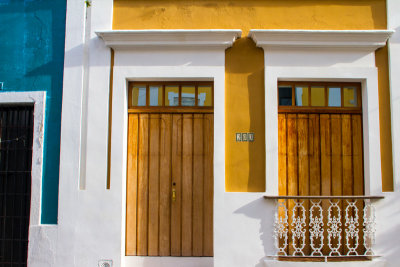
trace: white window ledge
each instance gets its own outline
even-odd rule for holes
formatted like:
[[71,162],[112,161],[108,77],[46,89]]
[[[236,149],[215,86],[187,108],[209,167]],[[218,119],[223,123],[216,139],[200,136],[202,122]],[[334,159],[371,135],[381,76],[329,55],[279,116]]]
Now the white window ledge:
[[249,32],[249,36],[254,40],[257,46],[266,47],[276,47],[280,48],[287,47],[321,47],[334,48],[332,47],[341,48],[362,48],[374,50],[380,47],[385,46],[388,39],[394,32],[393,30],[266,30],[254,29]]
[[382,267],[386,266],[386,261],[383,259],[375,259],[371,261],[354,261],[326,262],[295,262],[272,260],[264,260],[264,266],[267,267]]
[[157,47],[161,46],[166,47],[180,47],[185,46],[194,47],[219,47],[226,48],[231,46],[235,40],[241,36],[241,30],[230,30],[217,29],[213,30],[122,30],[100,31],[96,32],[97,35],[105,41],[105,45],[114,49],[120,48],[143,47]]

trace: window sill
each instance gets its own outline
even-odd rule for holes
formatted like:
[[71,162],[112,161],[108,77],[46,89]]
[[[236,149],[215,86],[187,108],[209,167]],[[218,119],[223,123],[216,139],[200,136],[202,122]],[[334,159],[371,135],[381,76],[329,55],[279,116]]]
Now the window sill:
[[272,259],[268,259],[264,260],[264,266],[267,267],[293,267],[291,266],[298,267],[336,267],[334,266],[341,267],[382,267],[386,266],[386,260],[382,259],[382,258],[370,260],[356,260],[349,258],[348,260],[342,259],[339,261],[317,262],[306,261],[302,260],[298,260],[294,261],[294,258],[292,261]]

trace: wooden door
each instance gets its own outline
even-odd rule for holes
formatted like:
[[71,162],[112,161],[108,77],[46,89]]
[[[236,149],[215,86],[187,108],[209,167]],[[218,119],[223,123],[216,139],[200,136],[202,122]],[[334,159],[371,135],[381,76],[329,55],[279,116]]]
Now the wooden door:
[[278,117],[279,137],[279,195],[323,195],[327,196],[334,195],[364,195],[363,163],[362,119],[361,114],[332,114],[280,113]]
[[[315,82],[295,82],[278,82],[278,140],[279,194],[295,196],[341,196],[364,195],[362,118],[361,83]],[[329,205],[329,200],[322,200],[321,204],[323,209],[324,217],[324,228],[327,229],[327,213]],[[358,201],[360,242],[362,245],[362,203]],[[345,201],[337,201],[341,211],[342,227],[344,227],[344,211],[349,203]],[[305,209],[306,227],[308,227],[310,202],[306,200],[301,200]],[[306,234],[304,253],[308,255],[311,250],[309,238]],[[291,212],[294,208],[294,200],[289,200],[286,205]],[[291,239],[292,217],[288,217],[289,237]],[[324,255],[331,250],[325,245],[322,250]],[[293,254],[293,246],[289,244],[287,253]],[[341,255],[347,253],[345,246],[341,246]],[[342,240],[344,240],[344,229],[342,229]],[[325,229],[325,239],[327,238]]]
[[[306,196],[316,196],[320,195],[327,196],[341,196],[364,195],[362,133],[362,119],[360,114],[296,114],[282,113],[278,115],[279,133],[279,195]],[[327,238],[327,212],[329,205],[329,200],[323,200],[325,238]],[[357,206],[359,213],[359,237],[362,244],[362,203],[358,201]],[[348,205],[346,201],[338,201],[341,209],[342,227],[344,227],[345,210]],[[306,226],[309,222],[309,201],[303,201],[306,209]],[[310,242],[307,236],[305,242],[306,246],[303,251],[308,255],[311,251]],[[288,209],[293,211],[294,201],[288,200]],[[346,254],[348,250],[345,246],[341,246],[339,253]],[[325,244],[322,251],[326,255],[330,250]],[[290,243],[287,253],[292,254],[294,250]],[[289,228],[292,228],[292,218],[289,218]],[[344,228],[342,230],[342,240],[345,240]],[[361,247],[357,250],[360,254],[364,253]]]
[[213,256],[213,114],[176,114],[141,114],[129,114],[128,129],[127,189],[126,232],[126,255],[151,256]]

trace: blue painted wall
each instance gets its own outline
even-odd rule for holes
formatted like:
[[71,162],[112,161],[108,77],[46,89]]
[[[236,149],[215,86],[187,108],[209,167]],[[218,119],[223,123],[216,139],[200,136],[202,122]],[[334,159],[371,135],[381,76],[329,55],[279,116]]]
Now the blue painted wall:
[[43,176],[42,185],[42,212],[41,223],[46,224],[57,224],[60,139],[63,72],[65,31],[66,0],[0,0],[0,82],[4,82],[2,91],[46,91],[47,95],[46,100]]

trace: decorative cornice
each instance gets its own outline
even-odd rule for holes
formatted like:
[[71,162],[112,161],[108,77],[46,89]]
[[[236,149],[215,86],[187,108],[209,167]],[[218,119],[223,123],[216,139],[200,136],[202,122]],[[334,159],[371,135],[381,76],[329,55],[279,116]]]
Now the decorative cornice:
[[122,30],[100,31],[95,33],[103,39],[106,45],[114,49],[122,48],[143,47],[180,47],[184,46],[189,47],[217,47],[226,48],[231,46],[235,40],[241,36],[241,30],[210,29],[211,30]]
[[375,50],[380,47],[385,46],[388,39],[394,32],[393,30],[261,30],[258,29],[249,31],[249,35],[255,42],[258,47],[290,48],[299,47],[324,48],[359,48]]

